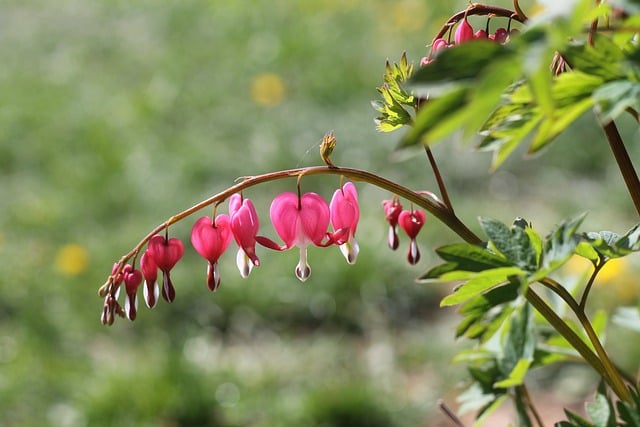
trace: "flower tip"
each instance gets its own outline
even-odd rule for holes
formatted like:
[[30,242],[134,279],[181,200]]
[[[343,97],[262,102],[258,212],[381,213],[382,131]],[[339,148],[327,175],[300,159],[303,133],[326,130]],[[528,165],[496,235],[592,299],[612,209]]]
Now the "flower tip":
[[301,282],[305,282],[310,276],[311,274],[311,270],[309,265],[307,264],[302,264],[300,263],[296,266],[295,273],[297,277]]

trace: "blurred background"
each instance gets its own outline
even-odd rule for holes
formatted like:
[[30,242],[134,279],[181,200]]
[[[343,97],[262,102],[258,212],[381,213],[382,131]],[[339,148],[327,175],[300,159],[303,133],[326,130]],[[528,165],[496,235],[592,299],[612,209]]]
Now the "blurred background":
[[[406,237],[397,252],[388,250],[381,201],[391,196],[378,189],[358,184],[361,203],[360,256],[355,267],[346,264],[337,248],[310,248],[311,278],[302,285],[295,277],[296,252],[276,253],[258,249],[263,264],[245,281],[238,276],[232,248],[221,260],[222,288],[214,295],[205,287],[206,264],[188,244],[192,218],[171,227],[171,235],[183,239],[187,252],[172,274],[178,296],[173,304],[160,303],[152,312],[141,303],[137,321],[120,320],[111,328],[99,324],[102,301],[96,294],[116,261],[154,227],[172,215],[233,184],[236,177],[320,163],[317,146],[325,133],[333,129],[339,144],[332,158],[336,164],[368,169],[417,189],[437,190],[421,152],[393,153],[399,134],[377,134],[369,101],[377,98],[386,59],[397,61],[404,50],[418,64],[438,26],[467,2],[411,0],[220,1],[210,0],[150,1],[4,0],[0,5],[0,420],[2,426],[448,426],[436,410],[438,398],[456,408],[455,396],[464,389],[465,370],[451,362],[452,355],[469,343],[454,341],[455,311],[437,308],[448,287],[416,284],[413,279],[438,262],[432,248],[457,240],[439,222],[429,219],[419,238],[423,260],[414,268],[405,263]],[[526,217],[543,234],[564,217],[590,211],[582,229],[624,232],[638,221],[602,135],[589,115],[541,157],[524,161],[519,153],[495,174],[489,175],[490,155],[473,153],[468,144],[455,138],[434,148],[460,217],[478,231],[476,216],[493,216],[509,224],[516,215]],[[637,266],[622,260],[597,290],[603,298],[594,298],[603,308],[637,303]],[[561,388],[567,401],[582,399],[596,379],[575,372],[538,378],[538,386]],[[247,191],[262,218],[261,234],[276,238],[268,219],[269,202],[278,192],[295,190],[295,180],[267,184]],[[620,349],[619,364],[637,370],[640,349],[628,346],[630,334],[613,329],[610,346]],[[340,183],[336,176],[303,179],[303,191],[317,191],[328,199]],[[633,158],[639,157],[637,127],[629,120],[620,124]]]

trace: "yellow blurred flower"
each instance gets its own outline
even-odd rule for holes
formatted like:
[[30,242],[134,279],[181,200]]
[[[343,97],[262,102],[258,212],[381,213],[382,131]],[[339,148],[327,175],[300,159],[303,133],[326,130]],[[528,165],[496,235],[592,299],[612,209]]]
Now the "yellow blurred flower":
[[254,102],[260,105],[267,106],[274,106],[282,102],[285,92],[285,86],[281,77],[272,73],[266,73],[255,76],[251,85],[251,97]]
[[56,255],[55,264],[58,271],[67,276],[77,276],[87,269],[89,262],[89,257],[88,252],[84,246],[74,243],[70,243],[59,248]]
[[402,1],[393,3],[385,15],[385,20],[390,17],[394,26],[398,29],[406,31],[415,31],[424,27],[427,16],[427,11],[423,2],[417,1]]

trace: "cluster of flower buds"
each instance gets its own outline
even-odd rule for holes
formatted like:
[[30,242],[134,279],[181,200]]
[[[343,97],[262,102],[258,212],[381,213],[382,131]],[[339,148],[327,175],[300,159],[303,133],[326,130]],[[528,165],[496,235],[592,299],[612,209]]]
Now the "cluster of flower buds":
[[430,56],[421,58],[420,66],[425,66],[434,60],[432,56],[442,49],[449,48],[467,42],[475,40],[491,40],[500,43],[506,43],[509,39],[510,35],[516,33],[517,29],[511,29],[510,25],[506,28],[502,27],[498,28],[492,33],[489,32],[489,21],[487,21],[486,29],[482,29],[475,31],[465,16],[460,22],[456,28],[453,42],[440,37],[435,39],[432,44]]
[[390,200],[383,201],[383,206],[386,219],[389,224],[388,245],[392,250],[396,250],[399,245],[399,240],[397,230],[398,225],[407,234],[410,239],[409,249],[407,253],[407,261],[413,265],[419,262],[420,256],[420,252],[416,241],[416,237],[424,224],[426,219],[425,213],[421,210],[416,209],[404,210],[397,197],[395,197]]

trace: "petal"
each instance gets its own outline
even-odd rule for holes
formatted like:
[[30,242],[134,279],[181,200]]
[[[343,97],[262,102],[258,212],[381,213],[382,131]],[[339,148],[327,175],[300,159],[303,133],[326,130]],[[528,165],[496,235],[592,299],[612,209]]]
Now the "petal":
[[170,276],[169,271],[163,271],[163,280],[162,295],[165,300],[170,303],[175,300],[175,289],[172,283]]
[[209,217],[202,217],[196,221],[192,229],[191,236],[191,241],[193,246],[200,255],[211,262],[217,261],[230,244],[232,237],[229,218],[227,214],[220,214],[215,219],[214,225]]
[[209,262],[207,270],[207,284],[208,288],[212,291],[216,291],[219,287],[221,282],[218,265],[217,262]]
[[145,281],[143,289],[143,295],[147,306],[151,309],[155,306],[158,300],[159,293],[159,289],[157,281],[149,282],[151,281]]
[[278,195],[272,202],[270,208],[270,218],[276,232],[280,238],[284,241],[287,248],[293,247],[297,237],[298,221],[299,214],[298,209],[298,198],[296,194],[290,192],[286,192]]
[[239,248],[237,253],[236,262],[242,278],[247,278],[251,272],[254,265],[245,251],[241,248]]
[[349,228],[351,236],[355,234],[359,218],[359,209],[357,197],[357,193],[355,187],[352,182],[348,182],[340,189],[336,190],[330,204],[330,219],[334,230],[342,228]]
[[355,264],[357,257],[359,253],[359,246],[355,238],[351,237],[347,242],[339,246],[340,249],[348,264]]
[[413,265],[417,264],[420,259],[420,252],[417,243],[415,239],[411,239],[408,252],[407,255],[407,259],[410,264]]
[[307,261],[307,247],[300,247],[300,258],[295,270],[295,273],[299,280],[303,282],[309,278],[311,273],[311,269]]
[[168,271],[172,269],[176,263],[180,260],[184,253],[184,247],[181,241],[176,238],[165,239],[165,237],[161,235],[155,235],[150,240],[148,244],[147,252],[159,269],[164,271]]
[[315,193],[306,193],[301,197],[300,224],[298,239],[303,240],[296,245],[301,246],[310,241],[316,245],[320,245],[326,234],[330,220],[330,213],[328,204],[321,196]]

